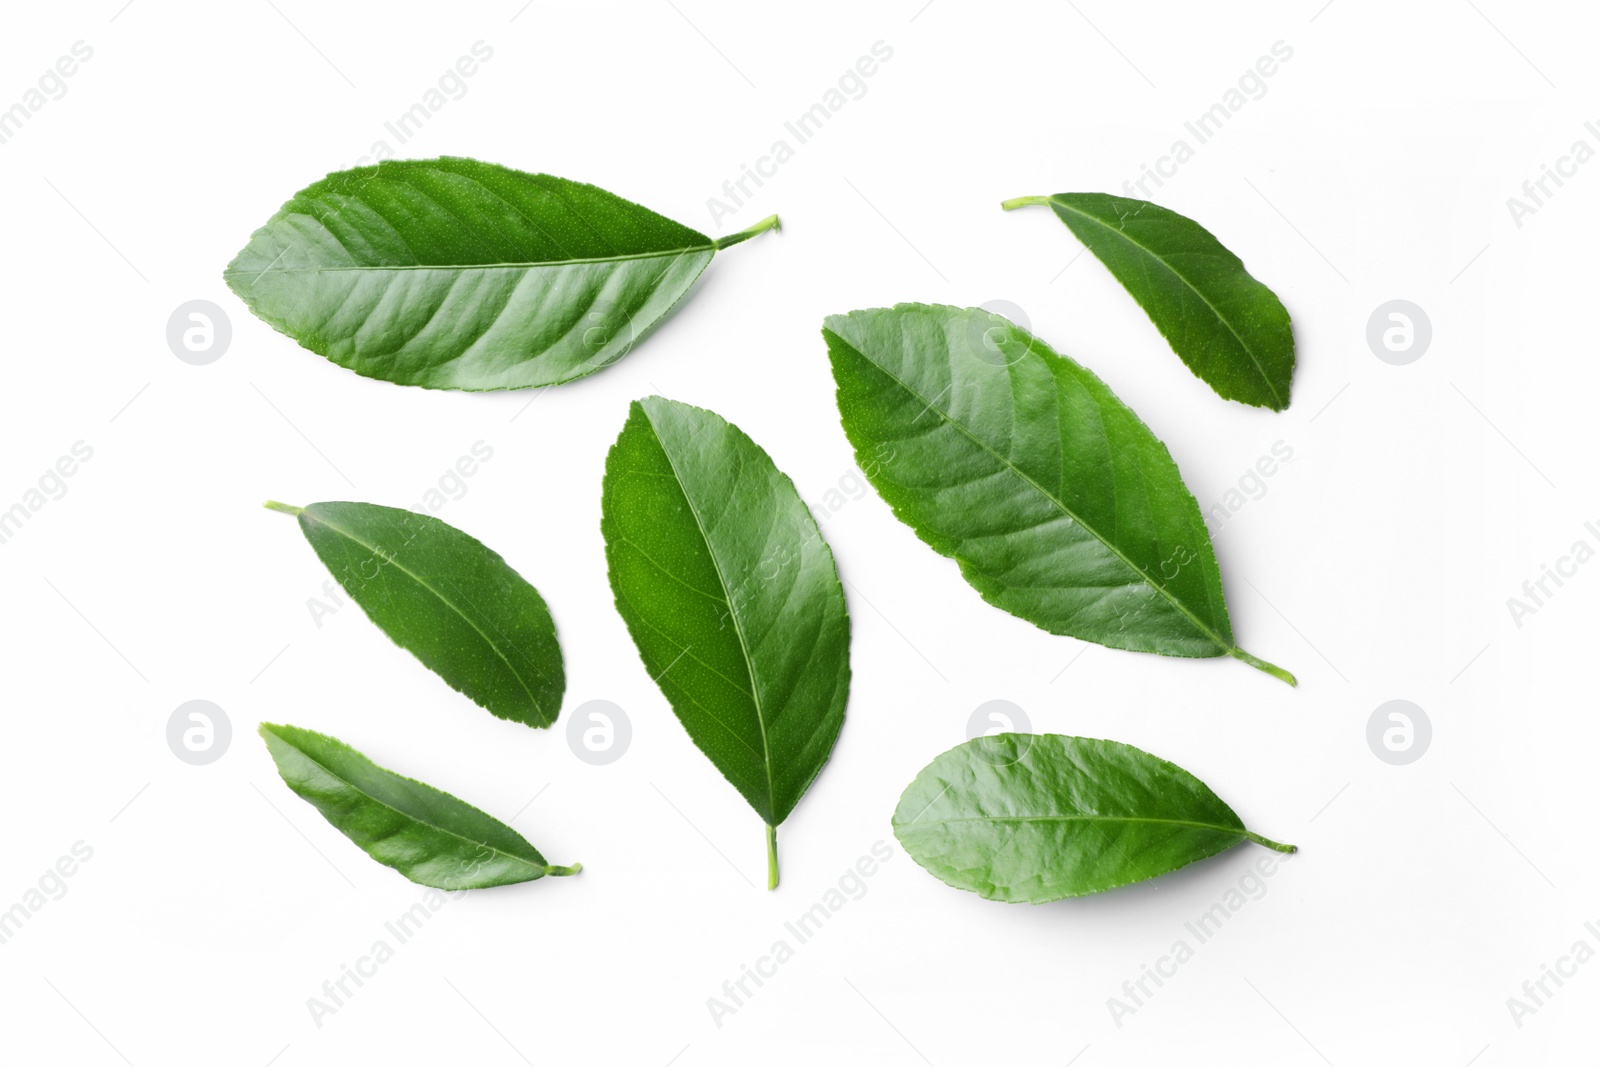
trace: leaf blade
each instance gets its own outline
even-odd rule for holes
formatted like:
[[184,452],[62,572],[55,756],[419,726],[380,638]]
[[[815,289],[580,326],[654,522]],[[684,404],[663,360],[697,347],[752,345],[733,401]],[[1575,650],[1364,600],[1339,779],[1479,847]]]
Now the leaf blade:
[[1290,317],[1275,293],[1248,273],[1241,260],[1194,220],[1147,201],[1094,193],[1065,193],[1019,198],[1001,205],[1008,208],[1043,202],[1107,268],[1137,302],[1185,364],[1223,398],[1280,411],[1288,408],[1295,361],[1294,342]]
[[842,726],[849,681],[849,619],[833,556],[791,482],[751,438],[713,412],[653,396],[635,404],[607,459],[602,495],[602,524],[610,579],[617,606],[647,668],[692,739],[770,828],[784,821],[821,770]]
[[542,596],[495,552],[471,536],[433,517],[364,502],[321,502],[297,509],[272,503],[267,506],[294,514],[307,541],[347,594],[382,631],[450,685],[498,717],[543,729],[556,720],[565,687],[564,663],[552,616]]
[[[737,242],[733,234],[719,242],[596,186],[455,157],[394,162],[331,174],[294,195],[250,240],[224,272],[226,282],[257,316],[311,350],[364,376],[430,388],[485,390],[555,385],[596,372],[623,357],[681,300],[720,247]],[[745,234],[776,226],[775,216]]]
[[870,482],[922,541],[959,563],[963,576],[988,602],[1047,630],[1118,648],[1186,657],[1238,656],[1209,534],[1170,454],[1144,423],[1092,373],[1000,316],[978,309],[904,304],[827,317],[824,328],[843,427]]
[[258,729],[286,786],[317,809],[327,821],[374,859],[417,883],[441,889],[484,888],[576,873],[581,865],[562,867],[549,864],[534,846],[509,826],[453,796],[380,767],[336,738],[293,726],[264,723]]
[[934,758],[905,790],[892,818],[896,836],[917,863],[949,885],[1000,901],[1038,903],[1101,892],[1167,873],[1251,839],[1280,851],[1295,851],[1250,832],[1232,809],[1191,773],[1137,748],[1117,742],[1059,735],[1002,734],[970,740]]

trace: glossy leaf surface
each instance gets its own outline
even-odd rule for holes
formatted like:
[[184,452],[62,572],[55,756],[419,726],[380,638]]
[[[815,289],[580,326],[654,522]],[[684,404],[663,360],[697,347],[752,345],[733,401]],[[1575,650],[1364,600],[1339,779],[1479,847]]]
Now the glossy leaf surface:
[[1042,197],[1022,197],[1002,204],[1007,208],[1044,203],[1107,268],[1137,302],[1186,365],[1222,397],[1276,410],[1288,408],[1295,361],[1294,342],[1289,314],[1274,293],[1248,273],[1241,260],[1194,220],[1149,202],[1097,193],[1065,193]]
[[[655,396],[635,403],[607,458],[602,499],[602,527],[615,602],[648,670],[694,742],[772,829],[788,816],[826,762],[841,727],[849,683],[849,620],[832,553],[791,481],[750,437],[712,412]],[[769,882],[776,880],[775,851],[769,834]]]
[[514,829],[455,797],[385,769],[335,738],[292,726],[263,723],[258,729],[285,783],[372,858],[420,884],[443,889],[481,888],[523,882],[549,875],[576,874],[581,866],[553,866]]
[[459,157],[417,161],[392,161],[332,174],[300,191],[260,228],[225,271],[226,282],[256,315],[311,350],[364,376],[432,388],[490,390],[558,384],[595,372],[616,361],[681,299],[718,250],[778,224],[776,217],[718,241],[592,185]]
[[1184,657],[1234,656],[1294,685],[1294,677],[1236,647],[1208,530],[1167,448],[1095,375],[1000,316],[980,309],[904,304],[828,317],[823,331],[833,368],[842,424],[865,474],[898,516],[935,550],[958,561],[963,575],[989,602],[1044,629],[1117,648]]
[[301,508],[269,502],[267,507],[295,515],[304,536],[344,590],[383,632],[459,691],[495,715],[536,727],[549,727],[557,718],[565,685],[563,658],[550,613],[541,595],[496,553],[473,537],[431,516],[367,503],[326,501]]
[[1248,831],[1236,814],[1203,783],[1176,765],[1127,744],[1079,737],[1004,733],[976,738],[942,754],[921,771],[902,796],[892,820],[897,838],[916,862],[946,883],[998,901],[1039,903],[1103,891],[1163,874],[1250,840],[1285,853],[1296,850]]

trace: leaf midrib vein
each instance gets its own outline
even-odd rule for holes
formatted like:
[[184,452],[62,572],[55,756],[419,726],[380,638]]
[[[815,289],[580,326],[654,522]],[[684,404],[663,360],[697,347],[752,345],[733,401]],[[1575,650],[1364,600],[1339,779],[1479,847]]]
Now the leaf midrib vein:
[[[1033,488],[1063,512],[1071,520],[1078,523],[1143,580],[1144,584],[1156,590],[1197,628],[1228,654],[1235,646],[1225,641],[1142,568],[1137,565],[1093,526],[1086,522],[1054,494],[1042,486],[1014,464],[968,430],[935,402],[926,398],[909,384],[869,357],[852,343],[845,341],[857,354],[919,400],[926,401],[926,410],[935,412],[954,428]],[[1052,385],[1055,388],[1055,374],[1051,371]]]
[[675,459],[662,440],[653,422],[646,412],[646,422],[670,467],[710,558],[724,593],[724,599],[749,677],[751,698],[760,728],[763,765],[768,787],[768,814],[776,815],[774,773],[767,733],[767,726],[754,667],[740,614],[734,603],[730,588],[720,560],[714,550],[699,511],[689,493]]
[[[525,857],[507,852],[485,841],[478,841],[399,808],[374,795],[356,783],[351,781],[297,745],[280,735],[273,734],[308,761],[370,802],[393,812],[406,819],[475,847],[487,849],[495,854],[548,874],[550,864],[538,864]],[[486,818],[493,818],[482,812]],[[439,791],[444,796],[450,795]]]
[[[309,520],[320,524],[375,554],[382,554],[398,569],[447,606],[475,631],[505,665],[541,716],[545,713],[544,706],[528,686],[515,666],[476,622],[440,591],[402,563],[396,553],[383,550],[320,516],[312,515]],[[308,513],[302,510],[302,518]]]
[[1102,220],[1052,196],[1050,200],[1052,207],[1058,207],[1098,226],[1107,233],[1121,239],[1144,253],[1176,278],[1205,305],[1235,339],[1246,354],[1275,400],[1282,405],[1283,401],[1267,372],[1251,347],[1238,333],[1217,307],[1187,278],[1152,249],[1122,231],[1111,226]]
[[579,265],[631,261],[678,256],[701,251],[715,252],[714,245],[705,245],[634,254],[622,254],[610,256],[535,261],[455,264],[360,264],[348,266],[310,267],[271,267],[264,271],[237,269],[224,271],[224,277],[265,274],[305,274],[372,271],[380,272],[422,270],[457,271],[484,270],[525,270],[537,267]]
[[1166,825],[1223,832],[1243,836],[1248,833],[1247,828],[1226,826],[1189,820],[1169,819],[1134,816],[1084,815],[1050,815],[978,816],[918,821],[901,825],[910,828],[970,823],[1043,822],[1115,822],[1139,824]]

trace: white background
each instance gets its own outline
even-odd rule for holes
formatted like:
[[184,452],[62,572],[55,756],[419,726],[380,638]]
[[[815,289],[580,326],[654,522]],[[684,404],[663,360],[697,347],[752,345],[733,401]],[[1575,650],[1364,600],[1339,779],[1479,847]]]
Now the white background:
[[[79,840],[94,854],[0,951],[0,1060],[113,1065],[392,1062],[707,1064],[1301,1064],[1522,1064],[1592,1060],[1600,964],[1587,964],[1519,1027],[1505,1003],[1600,921],[1593,809],[1596,566],[1582,569],[1518,628],[1505,604],[1600,519],[1593,477],[1596,164],[1582,169],[1518,227],[1505,203],[1598,119],[1594,15],[1578,4],[1306,2],[1238,4],[737,4],[706,0],[362,5],[104,1],[11,7],[0,43],[0,106],[10,106],[79,39],[94,55],[0,151],[7,342],[0,510],[81,439],[95,454],[0,552],[7,723],[0,773],[6,815],[0,910],[17,902]],[[1048,342],[1093,368],[1166,440],[1202,507],[1216,503],[1279,440],[1294,455],[1215,536],[1239,642],[1300,675],[1296,691],[1237,662],[1164,660],[1056,638],[991,608],[856,481],[818,331],[825,314],[910,300],[971,305],[1012,300]],[[404,157],[461,154],[593,182],[715,235],[780,212],[785,228],[720,255],[691,299],[639,350],[607,372],[541,395],[436,393],[363,379],[301,349],[251,316],[222,285],[221,268],[291,192],[370,153],[379,139]],[[816,506],[850,588],[855,684],[834,758],[781,833],[784,882],[765,893],[761,825],[675,722],[611,606],[598,523],[601,462],[631,399],[654,392],[714,409],[755,436]],[[1107,1006],[1267,853],[1247,846],[1173,876],[1100,897],[1036,907],[999,905],[942,885],[901,853],[720,1028],[706,1006],[889,830],[898,793],[992,698],[1019,704],[1037,730],[1117,738],[1173,759],[1213,786],[1257,830],[1303,850],[1120,1027]],[[307,604],[328,577],[290,521],[258,504],[350,498],[409,507],[480,439],[495,453],[439,515],[496,547],[549,599],[570,677],[562,722],[546,733],[495,719],[456,695],[349,607],[314,623]],[[1120,191],[1281,39],[1294,56],[1152,199],[1202,221],[1280,295],[1294,317],[1299,363],[1288,412],[1225,403],[1185,370],[1131,299],[1043,208],[1002,214],[1002,198],[1071,190]],[[555,862],[583,861],[581,876],[459,896],[317,1026],[306,1005],[424,892],[364,856],[282,785],[253,729],[264,719],[320,729],[513,823]],[[894,56],[733,218],[712,222],[707,203],[881,39]],[[179,762],[164,737],[172,709],[196,697],[219,703],[233,724],[232,747],[208,767]],[[632,720],[632,747],[609,767],[583,764],[567,746],[567,717],[591,699],[614,700]],[[232,318],[232,347],[209,367],[179,362],[164,337],[174,307],[211,299]],[[1382,363],[1364,339],[1370,312],[1397,297],[1426,309],[1434,340],[1415,364]],[[1426,709],[1434,739],[1420,761],[1392,767],[1367,747],[1368,716],[1397,697]],[[480,39],[494,55],[408,145],[384,130]]]

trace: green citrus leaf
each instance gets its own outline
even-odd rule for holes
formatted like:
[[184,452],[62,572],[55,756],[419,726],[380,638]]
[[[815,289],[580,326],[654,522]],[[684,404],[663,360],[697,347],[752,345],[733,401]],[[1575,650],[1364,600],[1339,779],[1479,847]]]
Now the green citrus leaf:
[[823,331],[832,364],[842,425],[868,478],[901,519],[939,553],[958,560],[963,575],[987,601],[1046,630],[1121,649],[1187,657],[1233,656],[1295,685],[1292,675],[1245,652],[1235,644],[1213,548],[1201,514],[1164,444],[1096,376],[1008,320],[980,309],[905,304],[828,317]]
[[496,553],[471,536],[431,516],[360,502],[322,502],[299,508],[268,501],[267,507],[295,515],[303,534],[340,585],[382,631],[456,689],[498,717],[544,728],[556,721],[565,687],[563,660],[552,617],[541,595]]
[[607,457],[602,496],[602,529],[615,601],[645,664],[690,736],[768,826],[769,884],[776,885],[775,829],[788,816],[827,761],[842,724],[849,683],[849,619],[832,553],[792,483],[753,440],[714,413],[655,396],[636,403]]
[[326,820],[375,860],[400,872],[413,882],[442,889],[481,888],[530,881],[548,875],[576,875],[582,865],[553,866],[516,830],[453,796],[382,768],[336,738],[292,726],[263,723],[258,730],[289,789],[317,808]]
[[1021,197],[1001,205],[1008,209],[1031,204],[1047,204],[1070,230],[1106,266],[1146,313],[1185,364],[1223,398],[1282,411],[1289,406],[1295,355],[1290,316],[1275,294],[1247,272],[1242,261],[1195,221],[1150,202],[1098,193],[1065,193],[1042,197]]
[[893,817],[894,832],[913,860],[946,883],[1000,901],[1038,903],[1099,892],[1167,873],[1250,840],[1285,853],[1296,849],[1249,832],[1236,814],[1203,783],[1180,767],[1127,744],[1079,737],[1004,733],[976,738],[941,754],[920,772],[902,796]]
[[334,173],[300,191],[257,231],[223,274],[227,283],[257,316],[305,347],[365,376],[429,388],[480,390],[554,385],[593,373],[623,357],[684,295],[717,251],[777,225],[776,216],[717,241],[596,186],[462,158],[390,162]]

